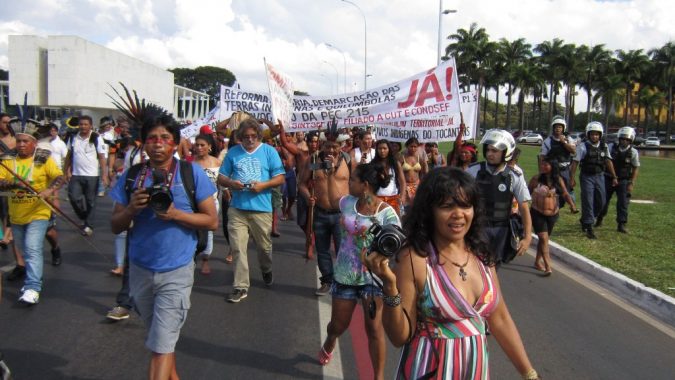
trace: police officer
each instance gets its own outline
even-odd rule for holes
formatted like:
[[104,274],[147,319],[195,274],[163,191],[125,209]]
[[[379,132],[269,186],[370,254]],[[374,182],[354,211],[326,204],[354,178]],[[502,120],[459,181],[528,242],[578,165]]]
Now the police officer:
[[483,154],[486,161],[472,164],[466,171],[476,179],[488,222],[487,232],[491,249],[501,253],[499,261],[504,262],[504,253],[508,253],[507,247],[510,246],[510,237],[509,222],[513,197],[517,200],[519,210],[524,226],[524,237],[519,243],[516,255],[522,255],[530,245],[531,237],[531,220],[528,203],[531,199],[530,194],[522,174],[508,167],[506,163],[512,159],[516,144],[511,134],[503,130],[493,129],[486,132],[481,142],[483,146]]
[[603,127],[601,123],[595,121],[589,123],[586,128],[586,134],[587,140],[577,146],[576,155],[571,165],[570,184],[573,188],[576,184],[575,176],[577,167],[581,166],[581,172],[579,177],[581,184],[582,212],[581,222],[583,231],[589,239],[596,239],[593,229],[595,217],[599,215],[606,202],[605,179],[605,170],[610,174],[612,186],[616,186],[618,183],[607,145],[601,139],[603,132]]
[[604,207],[598,216],[595,226],[599,227],[602,223],[603,218],[607,215],[611,197],[616,191],[617,197],[617,231],[623,233],[627,233],[625,226],[627,222],[629,199],[633,190],[634,185],[637,178],[640,164],[638,151],[632,146],[635,136],[635,130],[629,126],[619,128],[618,135],[618,143],[611,143],[608,147],[612,158],[612,162],[618,178],[618,186],[611,186],[612,178],[608,176],[605,177],[606,195],[607,199]]
[[[556,160],[558,164],[559,173],[563,180],[570,194],[574,198],[573,190],[570,185],[570,166],[572,161],[572,157],[576,154],[576,143],[566,135],[566,122],[562,116],[554,116],[551,122],[552,134],[543,141],[539,155],[539,157],[545,157],[551,160]],[[564,199],[562,203],[564,206]]]

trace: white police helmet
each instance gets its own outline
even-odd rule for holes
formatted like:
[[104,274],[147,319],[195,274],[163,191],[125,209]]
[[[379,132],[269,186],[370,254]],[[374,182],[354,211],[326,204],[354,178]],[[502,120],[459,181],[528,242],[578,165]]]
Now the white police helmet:
[[593,121],[593,122],[588,123],[586,127],[586,136],[589,137],[589,133],[592,132],[598,132],[600,133],[600,137],[602,137],[604,129],[601,123],[597,121]]
[[552,130],[555,126],[556,125],[562,125],[564,133],[566,130],[566,123],[565,119],[561,116],[558,115],[553,117],[551,122],[551,126]]
[[504,152],[504,161],[508,161],[512,158],[516,145],[515,141],[512,135],[505,130],[497,129],[491,129],[486,132],[482,139],[480,143],[483,144],[483,154],[485,158],[488,145],[492,145],[497,149]]
[[629,126],[625,126],[625,127],[620,128],[617,133],[617,138],[619,139],[624,138],[629,139],[632,143],[634,140],[636,133],[635,134],[635,129]]

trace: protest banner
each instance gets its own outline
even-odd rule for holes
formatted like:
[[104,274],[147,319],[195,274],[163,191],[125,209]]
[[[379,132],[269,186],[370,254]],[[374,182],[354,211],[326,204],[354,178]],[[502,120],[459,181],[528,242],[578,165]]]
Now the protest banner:
[[191,124],[181,129],[180,133],[181,137],[187,139],[195,136],[199,134],[200,128],[205,125],[209,125],[214,132],[217,123],[221,120],[219,117],[221,113],[220,110],[220,104],[217,104],[213,109],[206,114],[203,118],[196,120]]
[[271,120],[273,123],[282,122],[284,126],[291,125],[293,114],[293,104],[294,92],[292,79],[288,76],[274,68],[273,66],[265,61],[265,66],[267,75],[270,94],[270,98],[273,118]]
[[[477,98],[474,92],[460,94],[458,86],[454,60],[450,59],[435,68],[398,82],[363,92],[330,97],[300,96],[293,98],[294,110],[291,116],[291,122],[285,125],[288,132],[313,130],[326,127],[334,116],[340,127],[347,127],[371,125],[375,127],[375,132],[378,136],[395,141],[404,141],[413,136],[424,141],[447,141],[454,140],[459,126],[461,108],[467,127],[467,134],[475,135],[475,123]],[[226,119],[233,111],[245,111],[251,113],[254,117],[275,120],[272,114],[272,106],[271,95],[231,87],[221,86],[221,119]]]

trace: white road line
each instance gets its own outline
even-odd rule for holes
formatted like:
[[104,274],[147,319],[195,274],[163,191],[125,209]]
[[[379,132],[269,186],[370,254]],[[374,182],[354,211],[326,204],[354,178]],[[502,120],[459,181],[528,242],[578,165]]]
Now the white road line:
[[[317,298],[319,313],[320,335],[321,340],[317,346],[318,349],[320,349],[327,336],[326,328],[331,318],[331,299],[329,294],[324,296],[318,296]],[[323,377],[324,380],[335,380],[344,378],[342,367],[342,362],[340,352],[339,339],[333,351],[333,357],[329,364],[322,367]],[[321,275],[317,266],[316,270],[317,278],[317,282]]]
[[[579,273],[565,264],[553,258],[552,259],[555,264],[554,269],[554,273],[560,273],[568,277],[576,282],[601,296],[619,307],[629,313],[670,337],[675,339],[675,329],[653,317],[642,310],[625,301],[604,287],[600,286],[584,275]],[[527,250],[529,256],[536,257],[536,249],[531,248]]]

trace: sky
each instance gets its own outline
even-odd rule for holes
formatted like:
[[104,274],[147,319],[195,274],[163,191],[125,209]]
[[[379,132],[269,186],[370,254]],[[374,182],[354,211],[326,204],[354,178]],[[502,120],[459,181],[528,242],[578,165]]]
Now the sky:
[[333,95],[362,90],[364,85],[364,17],[366,26],[368,88],[379,87],[424,71],[436,66],[439,29],[439,9],[453,9],[457,12],[442,16],[441,31],[444,48],[448,42],[445,38],[459,28],[469,29],[472,22],[484,27],[492,40],[524,38],[533,45],[558,37],[570,43],[593,45],[604,44],[610,49],[653,49],[675,39],[675,0],[604,1],[586,0],[351,0],[352,4],[338,0],[39,0],[28,1],[0,0],[0,68],[8,69],[8,34],[75,35],[163,68],[209,66],[223,67],[233,72],[242,88],[253,91],[267,91],[263,59],[291,77],[296,89],[315,95]]

